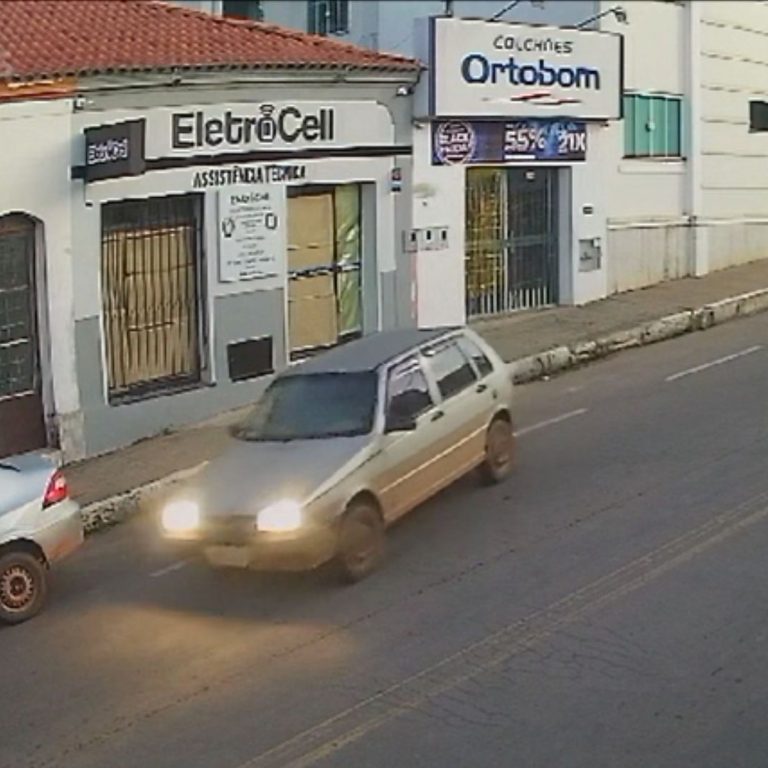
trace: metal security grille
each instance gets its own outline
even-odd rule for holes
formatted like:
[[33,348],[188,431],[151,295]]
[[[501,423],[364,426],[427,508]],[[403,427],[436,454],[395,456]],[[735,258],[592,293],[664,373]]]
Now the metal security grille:
[[508,258],[509,252],[507,214],[507,186],[504,170],[492,168],[470,168],[467,172],[466,213],[466,281],[467,315],[471,317],[495,314],[509,310]]
[[556,304],[558,300],[558,232],[557,171],[553,169],[528,169],[517,168],[508,170],[509,234],[511,244],[509,290],[512,309],[536,308]]
[[0,457],[44,447],[47,441],[43,410],[39,361],[39,345],[36,300],[36,282],[35,223],[28,217],[9,215],[0,218]]
[[34,230],[25,226],[23,220],[12,228],[8,222],[0,236],[0,398],[23,395],[35,391],[35,333],[33,249]]
[[109,393],[111,399],[152,394],[158,390],[185,386],[200,379],[199,286],[201,239],[201,199],[198,194],[109,203],[102,207],[102,282]]
[[477,317],[551,305],[558,302],[558,243],[557,172],[553,169],[497,168],[469,168],[467,174],[466,211],[466,268],[467,316]]

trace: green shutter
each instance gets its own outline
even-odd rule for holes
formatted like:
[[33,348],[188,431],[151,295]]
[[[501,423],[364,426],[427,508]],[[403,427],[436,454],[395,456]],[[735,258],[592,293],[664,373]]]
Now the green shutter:
[[635,150],[635,156],[642,157],[651,155],[651,133],[648,127],[651,121],[651,99],[646,96],[637,95],[635,98],[635,128],[634,132]]
[[635,125],[635,97],[631,95],[625,95],[623,99],[624,105],[624,152],[625,156],[631,157],[636,154],[634,137]]
[[668,99],[667,108],[667,123],[666,127],[667,131],[667,155],[673,157],[678,157],[682,155],[681,148],[681,100],[676,98]]
[[650,117],[651,129],[648,131],[649,135],[650,147],[649,154],[653,157],[663,157],[668,156],[667,143],[667,108],[668,100],[664,97],[650,97]]

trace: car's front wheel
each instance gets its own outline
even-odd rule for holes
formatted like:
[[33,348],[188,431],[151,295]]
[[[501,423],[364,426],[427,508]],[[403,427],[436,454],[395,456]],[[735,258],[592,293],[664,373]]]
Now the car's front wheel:
[[9,624],[17,624],[29,620],[39,613],[45,602],[47,591],[47,575],[45,566],[35,555],[22,551],[12,551],[0,557],[0,621]]
[[367,500],[352,503],[342,519],[339,531],[338,546],[335,564],[338,575],[343,582],[350,583],[358,582],[374,571],[383,559],[385,551],[385,529],[379,510]]
[[481,478],[488,484],[500,483],[507,478],[513,469],[515,454],[515,438],[511,422],[505,418],[498,417],[491,423],[486,436],[485,458],[480,467]]

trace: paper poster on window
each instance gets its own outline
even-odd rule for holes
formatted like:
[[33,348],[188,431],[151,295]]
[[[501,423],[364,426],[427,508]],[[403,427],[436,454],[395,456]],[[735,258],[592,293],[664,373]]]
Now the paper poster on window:
[[281,185],[255,185],[244,187],[229,187],[219,192],[218,220],[219,242],[219,281],[227,283],[242,281],[259,281],[257,288],[263,290],[284,287],[286,278],[286,196],[285,187]]

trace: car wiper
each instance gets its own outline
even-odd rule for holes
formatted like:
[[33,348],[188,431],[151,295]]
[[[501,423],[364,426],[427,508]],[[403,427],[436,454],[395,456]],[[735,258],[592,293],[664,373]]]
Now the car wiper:
[[3,469],[20,473],[21,469],[14,465],[7,463],[0,462],[0,469]]

